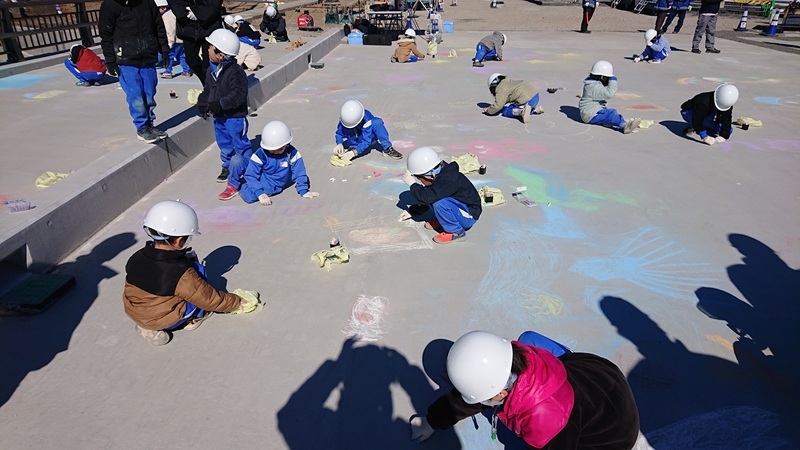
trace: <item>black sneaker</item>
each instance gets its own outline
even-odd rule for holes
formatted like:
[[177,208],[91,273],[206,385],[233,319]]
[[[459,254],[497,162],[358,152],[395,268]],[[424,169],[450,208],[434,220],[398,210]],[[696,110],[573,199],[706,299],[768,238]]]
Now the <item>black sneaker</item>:
[[229,168],[222,168],[222,169],[219,175],[216,180],[217,182],[222,183],[226,183],[228,179],[230,173]]
[[691,51],[691,52],[696,54],[700,54],[702,52],[699,49],[695,48],[694,47]]
[[168,136],[167,132],[161,130],[151,125],[150,130],[161,139],[168,137]]
[[151,127],[146,127],[137,132],[138,139],[143,141],[147,143],[153,143],[161,139],[157,134],[152,132]]
[[484,67],[484,64],[481,62],[477,60],[473,60],[473,67]]
[[585,34],[591,34],[591,31],[587,29],[588,30],[581,30],[578,32]]
[[712,53],[716,54],[721,53],[721,51],[715,48],[710,48],[712,49],[706,49],[706,53]]
[[387,156],[393,159],[398,160],[403,158],[403,156],[391,146],[390,147],[383,151],[384,156]]

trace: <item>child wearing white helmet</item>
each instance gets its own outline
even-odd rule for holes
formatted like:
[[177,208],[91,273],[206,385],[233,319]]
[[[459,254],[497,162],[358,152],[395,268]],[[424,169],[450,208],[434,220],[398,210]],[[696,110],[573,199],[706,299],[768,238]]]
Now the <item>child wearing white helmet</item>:
[[262,16],[262,20],[260,27],[260,31],[274,36],[276,41],[281,42],[289,41],[288,34],[286,28],[286,22],[282,14],[278,12],[274,6],[270,5],[266,9]]
[[508,79],[505,75],[498,73],[491,74],[487,81],[490,93],[494,96],[495,100],[489,107],[483,108],[483,112],[487,115],[493,115],[500,114],[505,117],[516,118],[520,118],[523,123],[528,123],[532,114],[542,114],[543,110],[539,104],[539,94],[537,89],[531,84],[525,81]]
[[613,66],[609,62],[600,60],[594,63],[589,75],[584,81],[583,93],[579,102],[580,115],[584,123],[601,125],[617,129],[628,135],[639,126],[640,119],[632,119],[628,121],[614,109],[607,108],[607,100],[614,97],[617,91],[617,79],[613,73]]
[[125,313],[135,322],[137,332],[152,345],[165,345],[171,340],[170,332],[181,329],[194,330],[213,313],[245,312],[242,298],[234,294],[219,291],[207,283],[204,267],[197,262],[197,258],[190,246],[192,236],[200,235],[197,215],[191,207],[179,201],[162,201],[153,206],[148,212],[144,221],[144,231],[152,240],[130,257],[125,267],[126,274],[123,298]]
[[234,25],[234,31],[241,42],[256,48],[261,44],[261,36],[258,30],[249,22],[240,15],[236,15],[233,17]]
[[476,54],[473,60],[473,67],[484,67],[483,60],[493,60],[502,61],[503,57],[503,52],[502,47],[507,42],[507,38],[505,34],[495,30],[492,34],[485,37],[476,45]]
[[421,147],[414,150],[409,156],[407,162],[407,170],[402,179],[409,187],[412,195],[418,203],[432,209],[436,219],[425,223],[425,228],[439,232],[432,240],[437,243],[446,244],[459,239],[465,239],[467,230],[471,229],[479,218],[482,211],[481,200],[477,190],[465,175],[461,173],[456,162],[447,163],[441,160],[437,152],[431,147]]
[[[559,343],[532,331],[523,332],[518,341],[511,341],[485,331],[473,331],[462,336],[452,345],[446,357],[446,373],[453,387],[451,391],[438,399],[428,407],[426,416],[414,415],[410,420],[412,441],[422,442],[431,436],[435,430],[449,429],[461,420],[484,411],[492,410],[492,439],[497,435],[497,419],[532,449],[632,449],[639,435],[639,413],[632,391],[624,375],[615,364],[602,357],[587,353],[574,353]],[[517,448],[516,443],[506,441],[507,447]]]
[[726,141],[732,133],[732,116],[733,106],[739,99],[739,90],[732,84],[726,83],[718,86],[715,90],[698,94],[681,105],[681,115],[690,127],[685,130],[685,134],[697,133],[701,141],[708,145],[712,145]]
[[412,63],[425,58],[425,55],[418,50],[415,39],[416,33],[413,29],[409,28],[401,35],[397,42],[398,45],[394,52],[393,56],[391,58],[392,63],[398,62],[399,63],[412,62]]
[[638,56],[634,57],[634,62],[645,61],[649,63],[661,63],[669,54],[671,50],[670,44],[665,36],[653,29],[645,31],[644,37],[646,44],[644,51]]
[[229,200],[237,195],[245,169],[252,154],[252,149],[248,138],[247,101],[248,89],[247,76],[237,62],[236,58],[241,43],[233,32],[223,29],[216,29],[207,39],[210,45],[208,50],[210,62],[203,91],[198,98],[197,107],[202,117],[210,113],[213,117],[215,135],[222,162],[222,170],[216,181],[223,183],[227,182],[226,188],[219,196],[219,200]]
[[169,61],[164,61],[165,69],[161,74],[161,78],[168,79],[173,78],[173,65],[174,61],[178,61],[182,69],[181,76],[192,77],[192,72],[186,60],[184,45],[183,41],[177,37],[177,20],[171,9],[169,8],[167,0],[154,0],[158,8],[164,24],[168,42],[170,48],[169,55]]
[[317,197],[319,193],[310,191],[310,183],[301,154],[291,143],[293,136],[287,125],[280,121],[271,121],[262,130],[260,147],[253,154],[244,175],[245,183],[241,188],[240,195],[243,200],[248,203],[253,203],[257,201],[264,206],[272,205],[272,197],[294,184],[297,192],[302,198],[311,199]]
[[376,150],[393,159],[402,159],[402,155],[393,148],[386,128],[382,119],[373,115],[370,111],[365,109],[361,103],[356,100],[348,100],[343,105],[340,111],[340,117],[335,134],[336,145],[332,151],[342,159],[348,161],[357,157],[365,155],[372,150]]

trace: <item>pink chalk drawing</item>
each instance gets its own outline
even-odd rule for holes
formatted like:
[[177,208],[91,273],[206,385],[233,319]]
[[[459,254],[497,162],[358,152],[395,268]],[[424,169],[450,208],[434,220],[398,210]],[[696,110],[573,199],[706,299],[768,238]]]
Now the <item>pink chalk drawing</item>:
[[643,111],[667,111],[668,109],[664,107],[651,104],[638,104],[636,105],[624,106],[624,110]]
[[379,296],[369,296],[361,294],[358,298],[353,306],[348,324],[343,333],[349,337],[362,341],[374,341],[378,340],[385,334],[382,328],[388,308],[388,298]]
[[226,233],[240,233],[252,231],[262,227],[267,216],[256,209],[255,205],[248,205],[244,204],[240,206],[225,206],[217,208],[195,209],[203,228]]
[[474,141],[463,144],[457,144],[447,147],[454,154],[459,154],[468,152],[476,155],[481,160],[487,159],[491,160],[496,159],[501,159],[513,161],[523,161],[528,159],[532,154],[543,154],[549,150],[546,146],[530,142],[521,141],[511,138],[507,138],[499,141]]

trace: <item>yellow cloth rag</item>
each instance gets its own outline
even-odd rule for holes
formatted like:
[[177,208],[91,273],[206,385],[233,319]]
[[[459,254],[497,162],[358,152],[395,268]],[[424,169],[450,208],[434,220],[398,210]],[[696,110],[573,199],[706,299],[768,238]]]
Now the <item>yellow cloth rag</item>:
[[[483,206],[494,206],[502,204],[506,202],[506,200],[501,190],[487,186],[483,186],[478,190],[481,200]],[[493,200],[490,204],[485,202],[487,192],[493,194]]]
[[739,117],[736,122],[739,125],[750,124],[748,125],[754,127],[758,127],[762,126],[762,121],[747,117]]
[[338,246],[316,252],[311,257],[312,261],[318,264],[320,268],[324,268],[330,272],[332,263],[344,263],[349,261],[349,252],[346,247],[342,245],[338,245]]
[[430,56],[434,57],[437,55],[438,51],[438,45],[435,40],[432,40],[428,42],[427,49],[427,54]]
[[202,90],[196,89],[189,89],[187,93],[187,100],[190,105],[196,105],[200,94],[202,93]]
[[237,310],[230,313],[231,314],[244,314],[249,313],[254,311],[261,305],[260,296],[257,291],[246,290],[240,289],[235,289],[232,293],[242,298],[241,307]]
[[275,35],[271,33],[270,33],[266,36],[268,36],[267,41],[268,43],[273,44],[277,43],[277,41]]
[[45,188],[51,186],[62,179],[70,175],[66,173],[58,173],[50,171],[46,171],[36,179],[35,183],[36,187],[41,188]]
[[455,49],[451,49],[448,56],[450,58],[456,58],[458,57],[457,53]]
[[456,156],[451,159],[457,163],[458,163],[459,169],[460,172],[466,174],[480,170],[480,163],[476,155],[471,153],[467,153],[460,156]]
[[638,128],[644,128],[644,129],[648,128],[654,124],[654,120],[650,120],[642,119],[639,124]]
[[345,167],[351,165],[352,165],[352,161],[346,160],[341,158],[336,154],[332,154],[330,160],[330,164],[336,167]]

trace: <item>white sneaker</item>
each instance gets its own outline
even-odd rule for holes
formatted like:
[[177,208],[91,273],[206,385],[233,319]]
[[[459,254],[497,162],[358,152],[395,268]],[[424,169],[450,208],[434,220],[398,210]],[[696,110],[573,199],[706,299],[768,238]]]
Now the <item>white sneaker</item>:
[[166,345],[170,340],[170,334],[162,330],[149,330],[142,328],[137,324],[135,327],[135,329],[146,341],[155,346],[159,346]]
[[641,119],[631,119],[624,125],[623,130],[623,134],[629,134],[633,132],[639,125],[641,121]]
[[202,323],[204,321],[210,317],[214,312],[205,311],[203,317],[190,319],[183,328],[184,330],[191,331],[197,329]]
[[661,62],[661,60],[657,59],[650,59],[646,61],[651,64],[660,64]]
[[533,114],[538,115],[540,115],[544,113],[542,106],[538,105],[534,108],[533,113]]
[[522,122],[526,124],[529,123],[531,116],[531,107],[529,104],[525,104],[522,109]]

